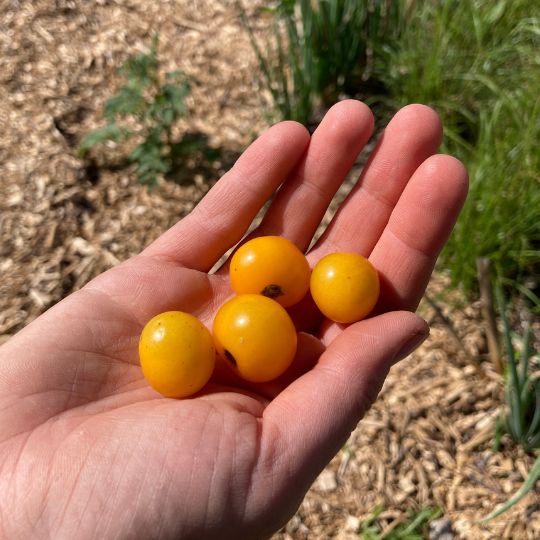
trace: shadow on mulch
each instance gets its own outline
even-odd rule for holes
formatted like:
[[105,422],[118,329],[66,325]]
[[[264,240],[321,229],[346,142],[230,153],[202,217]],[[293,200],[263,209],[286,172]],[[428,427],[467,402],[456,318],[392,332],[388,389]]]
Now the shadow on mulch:
[[172,146],[171,155],[173,162],[172,170],[165,178],[181,185],[188,185],[197,178],[205,184],[216,180],[216,169],[229,170],[239,157],[241,153],[225,148],[217,148],[209,146],[208,135],[198,132],[191,132],[184,135],[181,141]]
[[[210,146],[207,134],[199,132],[189,132],[183,136],[181,141],[173,144],[171,149],[172,169],[165,177],[166,180],[171,181],[182,186],[189,186],[195,182],[199,184],[212,184],[217,180],[215,172],[224,172],[230,169],[240,155],[240,152],[225,148]],[[104,171],[115,172],[121,172],[133,166],[133,162],[126,158],[118,160],[110,160],[106,157],[97,158],[89,154],[84,158],[79,180],[88,182],[92,185],[96,185]],[[78,146],[77,137],[64,129],[60,131],[68,143],[75,151]]]

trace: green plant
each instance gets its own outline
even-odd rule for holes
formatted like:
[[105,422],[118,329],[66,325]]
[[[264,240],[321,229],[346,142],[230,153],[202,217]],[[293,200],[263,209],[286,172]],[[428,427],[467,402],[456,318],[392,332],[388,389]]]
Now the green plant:
[[374,510],[370,517],[362,522],[359,532],[359,536],[364,540],[422,540],[427,537],[429,522],[441,516],[442,512],[439,508],[425,507],[418,510],[410,510],[407,519],[399,524],[386,534],[383,534],[380,526],[376,525],[376,521],[384,509],[379,505]]
[[443,151],[461,158],[470,172],[470,190],[467,202],[451,237],[441,256],[441,267],[449,270],[454,283],[462,286],[470,298],[477,292],[475,260],[480,256],[489,257],[499,277],[511,281],[516,291],[529,297],[538,313],[540,306],[537,277],[540,266],[540,154],[537,142],[540,136],[540,99],[538,95],[540,84],[540,3],[523,0],[437,0],[432,2],[416,3],[410,11],[399,42],[392,47],[384,47],[376,58],[375,75],[382,80],[389,94],[378,98],[394,109],[411,102],[420,102],[433,106],[440,114],[445,132]]
[[[507,411],[500,418],[496,429],[494,450],[498,450],[503,432],[508,433],[515,442],[519,444],[528,452],[533,452],[540,449],[540,370],[531,368],[531,359],[534,353],[533,334],[529,320],[525,324],[525,328],[522,336],[516,336],[512,330],[508,318],[508,312],[501,285],[496,286],[496,295],[503,328],[503,340],[507,355],[506,392],[506,399]],[[493,519],[506,511],[522,499],[535,485],[540,476],[540,453],[525,482],[515,495],[486,517],[483,522]],[[514,345],[515,340],[519,340],[519,346]]]
[[540,155],[535,147],[540,133],[540,123],[534,120],[540,113],[540,99],[529,85],[515,91],[512,98],[500,98],[494,101],[490,107],[478,113],[478,133],[473,150],[461,153],[463,161],[468,164],[470,176],[470,188],[469,197],[447,246],[442,255],[441,263],[449,268],[455,283],[461,283],[467,291],[472,292],[476,289],[474,260],[479,256],[488,256],[492,262],[498,278],[507,280],[514,290],[528,297],[537,312],[540,306],[536,291],[538,287],[537,272],[540,261],[540,191],[539,187]]
[[327,107],[333,104],[343,92],[350,95],[357,94],[369,78],[374,56],[382,43],[392,46],[399,36],[404,24],[404,3],[387,0],[376,0],[372,2],[359,2],[355,0],[280,0],[272,7],[266,7],[265,11],[273,16],[271,37],[265,45],[260,45],[244,13],[243,19],[259,62],[264,82],[272,97],[275,108],[282,119],[293,119],[309,125],[315,108],[320,105]]
[[[530,361],[534,351],[533,342],[533,334],[529,320],[525,322],[525,328],[522,336],[516,336],[509,325],[506,304],[500,284],[496,289],[496,295],[503,327],[503,340],[507,355],[506,392],[506,403],[509,410],[502,419],[502,429],[510,435],[515,442],[519,444],[528,452],[540,448],[540,370],[532,368]],[[520,343],[516,348],[513,339],[519,339]]]
[[[173,139],[172,130],[177,120],[186,115],[188,111],[185,101],[190,89],[186,76],[180,71],[169,72],[160,78],[158,53],[158,37],[155,36],[149,52],[130,56],[119,70],[120,75],[126,79],[126,83],[119,90],[117,94],[106,101],[103,114],[109,123],[85,136],[79,147],[79,154],[84,157],[95,145],[110,141],[118,142],[138,135],[142,140],[130,154],[129,159],[136,164],[137,175],[140,182],[150,186],[155,185],[159,176],[169,174],[173,169],[176,161],[183,153],[182,141],[176,143]],[[117,123],[119,119],[137,124],[136,130]]]

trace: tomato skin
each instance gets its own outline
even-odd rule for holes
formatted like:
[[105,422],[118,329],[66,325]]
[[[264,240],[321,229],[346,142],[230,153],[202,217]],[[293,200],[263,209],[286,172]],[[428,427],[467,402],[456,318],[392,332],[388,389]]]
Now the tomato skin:
[[139,342],[139,354],[142,371],[149,384],[164,396],[177,398],[186,397],[201,390],[211,377],[215,363],[215,351],[211,335],[207,328],[194,316],[180,311],[169,311],[157,315],[146,324],[141,334]]
[[217,352],[236,373],[246,380],[253,382],[266,382],[274,379],[286,371],[291,364],[296,353],[297,335],[293,322],[283,307],[275,301],[261,295],[253,294],[247,294],[234,297],[222,306],[214,319],[213,330],[214,341]]
[[372,310],[378,299],[380,291],[380,285],[378,273],[369,260],[357,254],[351,253],[335,253],[323,257],[315,266],[311,275],[310,290],[316,305],[327,318],[340,323],[350,323],[358,321],[366,317]]
[[238,294],[262,294],[273,299],[286,308],[300,301],[305,295],[309,289],[310,267],[304,254],[291,242],[285,238],[278,236],[264,236],[252,239],[241,246],[232,256],[230,266],[230,278],[232,289]]

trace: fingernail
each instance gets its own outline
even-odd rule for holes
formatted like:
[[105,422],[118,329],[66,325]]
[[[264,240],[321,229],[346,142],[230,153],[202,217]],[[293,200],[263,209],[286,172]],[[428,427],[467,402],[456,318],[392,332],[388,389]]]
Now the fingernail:
[[422,344],[426,339],[429,335],[429,328],[427,331],[416,334],[412,336],[398,352],[395,356],[395,362],[402,360],[410,354]]

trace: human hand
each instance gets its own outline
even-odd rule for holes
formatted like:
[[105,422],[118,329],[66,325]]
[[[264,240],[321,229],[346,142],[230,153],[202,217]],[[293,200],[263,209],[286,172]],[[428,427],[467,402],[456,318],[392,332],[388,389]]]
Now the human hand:
[[198,395],[184,401],[161,397],[146,384],[139,367],[137,345],[142,326],[155,314],[169,310],[189,311],[210,327],[217,308],[231,295],[226,268],[207,274],[222,255],[240,240],[262,205],[281,186],[255,235],[284,235],[305,251],[334,194],[374,129],[371,111],[358,101],[343,101],[331,109],[311,138],[303,127],[290,121],[277,124],[255,141],[193,211],[140,254],[101,275],[45,313],[0,348],[0,536],[7,538],[265,538],[290,519],[311,483],[346,440],[376,396],[391,365],[411,352],[427,335],[427,324],[414,314],[438,255],[452,228],[467,192],[467,175],[462,165],[450,156],[434,155],[441,140],[441,126],[434,111],[416,104],[400,110],[388,126],[355,187],[308,256],[311,265],[328,252],[353,251],[368,256],[381,275],[381,296],[373,317],[346,327],[323,320],[309,304],[292,311],[299,328],[317,329],[316,336],[301,333],[298,356],[290,371],[277,381],[263,385],[243,384],[218,367],[209,385]]

